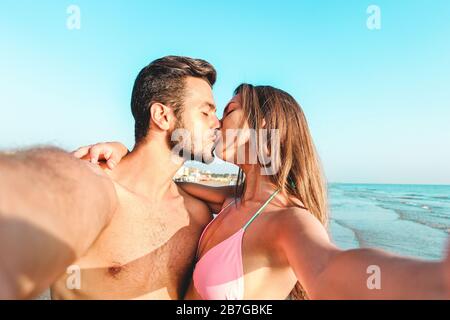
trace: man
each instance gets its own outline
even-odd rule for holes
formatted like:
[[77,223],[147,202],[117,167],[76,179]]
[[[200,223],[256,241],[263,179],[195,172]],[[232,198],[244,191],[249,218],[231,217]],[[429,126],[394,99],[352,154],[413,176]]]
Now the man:
[[[213,132],[219,128],[212,91],[216,76],[214,68],[204,60],[173,56],[169,56],[154,61],[142,70],[134,83],[131,105],[135,123],[135,147],[113,170],[102,170],[95,166],[76,159],[59,150],[48,149],[34,150],[0,157],[0,257],[8,257],[8,262],[0,261],[0,280],[8,281],[0,295],[9,298],[25,298],[34,295],[51,283],[52,299],[181,299],[190,279],[198,241],[203,228],[212,219],[208,206],[179,189],[172,179],[184,160],[192,158],[210,163],[216,137]],[[177,146],[171,138],[177,129],[183,129],[199,138],[182,137]],[[181,145],[180,152],[174,156],[173,148]],[[12,236],[18,243],[9,243]]]

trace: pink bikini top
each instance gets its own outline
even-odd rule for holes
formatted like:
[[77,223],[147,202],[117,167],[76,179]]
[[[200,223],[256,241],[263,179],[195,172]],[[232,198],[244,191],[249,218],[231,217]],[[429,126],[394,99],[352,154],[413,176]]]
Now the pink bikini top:
[[[276,190],[263,205],[241,229],[206,252],[196,263],[193,274],[193,279],[194,285],[197,291],[204,300],[242,300],[244,297],[244,278],[242,258],[242,240],[246,229],[263,210],[276,195],[280,190]],[[202,232],[197,249],[197,259],[198,257],[198,250],[205,232],[211,223],[211,221]],[[232,201],[220,210],[217,216],[224,212],[225,209],[235,201]]]

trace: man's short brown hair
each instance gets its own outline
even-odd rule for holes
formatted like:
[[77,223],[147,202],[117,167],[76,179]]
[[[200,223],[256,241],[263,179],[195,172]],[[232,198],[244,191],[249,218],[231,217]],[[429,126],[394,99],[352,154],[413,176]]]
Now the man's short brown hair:
[[183,99],[185,95],[185,78],[189,76],[200,78],[208,82],[212,88],[216,80],[216,71],[212,65],[205,60],[179,56],[166,56],[152,62],[141,70],[135,81],[132,94],[131,107],[133,116],[135,120],[135,139],[136,145],[146,137],[149,127],[150,115],[149,108],[154,103],[161,103],[169,106],[173,108],[176,115],[180,117],[183,105]]

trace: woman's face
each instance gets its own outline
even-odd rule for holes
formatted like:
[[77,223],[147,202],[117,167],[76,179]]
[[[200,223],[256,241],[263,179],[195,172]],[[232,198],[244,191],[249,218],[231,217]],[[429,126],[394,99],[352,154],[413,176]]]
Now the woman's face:
[[247,147],[250,135],[248,131],[248,123],[242,121],[245,117],[241,102],[241,98],[239,94],[232,98],[225,108],[221,122],[221,130],[220,128],[221,136],[215,150],[216,156],[225,161],[237,164],[243,164],[248,158],[248,149]]

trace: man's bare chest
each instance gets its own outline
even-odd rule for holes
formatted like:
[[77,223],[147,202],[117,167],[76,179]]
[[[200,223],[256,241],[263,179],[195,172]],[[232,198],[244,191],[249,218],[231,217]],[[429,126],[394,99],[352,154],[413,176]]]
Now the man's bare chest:
[[102,232],[86,254],[77,263],[81,270],[81,277],[82,291],[89,295],[106,297],[119,295],[121,299],[127,299],[146,296],[150,298],[166,295],[171,298],[178,298],[189,280],[198,241],[202,228],[192,220],[186,208],[179,204],[157,205],[136,201],[129,201],[123,200],[120,205],[109,225]]

